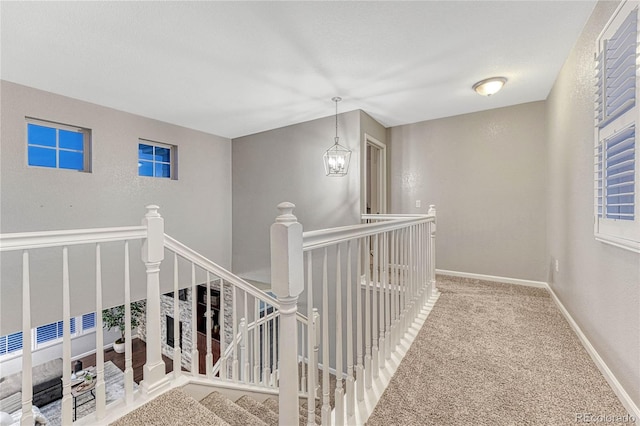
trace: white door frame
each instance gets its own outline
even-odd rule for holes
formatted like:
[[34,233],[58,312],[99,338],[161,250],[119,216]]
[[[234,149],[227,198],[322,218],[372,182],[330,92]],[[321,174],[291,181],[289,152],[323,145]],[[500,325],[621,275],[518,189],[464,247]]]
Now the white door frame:
[[380,150],[379,173],[378,198],[380,206],[380,213],[383,214],[387,212],[387,145],[366,133],[364,135],[361,164],[363,165],[363,173],[361,177],[361,210],[362,214],[366,214],[367,175],[367,147],[370,145]]

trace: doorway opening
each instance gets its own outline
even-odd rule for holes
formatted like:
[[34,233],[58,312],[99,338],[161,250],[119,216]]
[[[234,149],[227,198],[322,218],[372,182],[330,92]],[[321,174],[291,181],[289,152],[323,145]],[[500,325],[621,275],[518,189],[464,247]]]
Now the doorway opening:
[[387,212],[386,157],[386,145],[365,133],[364,166],[363,193],[364,195],[363,214],[384,214]]

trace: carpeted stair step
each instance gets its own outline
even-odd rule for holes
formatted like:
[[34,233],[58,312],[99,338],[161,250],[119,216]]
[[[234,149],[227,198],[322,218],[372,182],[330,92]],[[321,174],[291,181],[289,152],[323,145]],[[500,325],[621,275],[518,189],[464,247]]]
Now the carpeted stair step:
[[[321,425],[322,406],[322,402],[320,399],[316,399],[315,408],[314,412],[315,410],[316,420],[320,419],[320,423]],[[307,414],[308,412],[308,401],[305,401],[300,404],[302,409],[304,409]],[[318,423],[318,421],[315,422]]]
[[279,414],[279,403],[278,399],[274,398],[267,398],[262,404],[267,408],[277,414]]
[[248,395],[245,395],[236,400],[236,404],[249,412],[263,421],[270,426],[278,426],[279,422],[279,418],[277,413],[265,407],[264,405]]
[[[269,409],[277,414],[279,413],[279,404],[278,399],[274,398],[267,398],[262,404]],[[301,406],[299,408],[299,425],[302,426],[307,424],[307,415],[308,411]],[[322,425],[321,417],[316,415],[315,424]]]
[[207,408],[224,420],[231,426],[244,426],[248,425],[255,426],[269,426],[264,421],[252,414],[244,408],[231,401],[215,390],[201,400],[200,404]]
[[177,424],[175,420],[179,419],[180,426],[199,426],[203,425],[220,426],[229,426],[229,424],[212,412],[200,404],[195,399],[188,395],[181,389],[173,389],[161,395],[114,422],[109,426],[146,426],[150,425],[159,426],[173,426]]

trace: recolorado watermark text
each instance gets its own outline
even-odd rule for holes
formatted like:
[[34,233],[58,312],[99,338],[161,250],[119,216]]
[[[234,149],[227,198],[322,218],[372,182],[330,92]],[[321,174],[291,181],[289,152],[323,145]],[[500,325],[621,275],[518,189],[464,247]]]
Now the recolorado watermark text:
[[582,413],[576,413],[575,419],[575,423],[590,424],[634,424],[638,421],[635,416],[627,414],[628,415],[612,415],[604,414]]

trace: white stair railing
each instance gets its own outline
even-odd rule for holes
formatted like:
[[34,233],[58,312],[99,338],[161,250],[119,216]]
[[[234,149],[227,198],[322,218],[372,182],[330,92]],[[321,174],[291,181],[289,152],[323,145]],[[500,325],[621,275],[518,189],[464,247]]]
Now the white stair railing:
[[[62,288],[61,300],[63,329],[62,342],[63,364],[61,418],[63,424],[74,423],[71,375],[71,314],[96,312],[96,410],[91,419],[96,424],[108,423],[118,417],[107,405],[105,377],[103,309],[121,305],[125,306],[125,344],[122,405],[116,409],[120,415],[145,400],[151,399],[183,375],[182,366],[191,371],[189,376],[208,381],[233,381],[241,385],[261,386],[272,389],[278,387],[280,379],[278,359],[280,347],[281,307],[280,302],[164,233],[164,222],[156,206],[150,205],[141,226],[4,234],[0,234],[0,252],[22,252],[22,326],[23,342],[22,365],[22,424],[33,424],[32,407],[32,330],[37,324],[33,323],[31,307],[40,295],[32,290],[31,268],[54,268],[51,264],[34,263],[30,252],[46,250],[61,254]],[[138,295],[146,288],[146,315],[144,339],[146,343],[146,363],[143,368],[143,379],[138,390],[134,390],[132,339],[133,335],[131,305],[134,286]],[[174,303],[170,314],[174,317],[173,350],[163,352],[174,362],[174,372],[166,375],[162,345],[167,343],[162,334],[160,271],[166,253],[174,261],[165,263],[164,268],[173,268],[171,283]],[[197,329],[197,289],[200,284],[206,287],[206,305],[212,307],[212,288],[220,292],[218,324],[213,324],[210,309],[206,319],[206,371],[199,371],[199,351],[196,343]],[[81,261],[85,269],[88,259],[70,255],[69,247],[83,247],[82,253],[95,252],[95,283],[77,282],[69,272],[75,262]],[[185,309],[191,310],[192,346],[188,352],[192,360],[183,362],[184,355],[179,324],[180,319],[189,314]],[[136,240],[142,243],[142,257],[146,278],[132,275],[130,261],[130,244]],[[94,285],[96,294],[94,307],[83,302],[82,311],[72,305],[71,294],[87,285]],[[122,290],[103,287],[104,272],[119,269],[125,272],[116,279],[124,285]],[[306,318],[299,314],[292,316],[296,336],[309,331]],[[191,306],[179,304],[179,291],[185,287],[192,290]],[[295,392],[305,393],[308,385],[292,380]],[[219,351],[213,348],[214,326],[219,327]],[[187,268],[186,274],[191,276],[190,282],[179,283],[181,268]],[[103,246],[108,245],[109,255],[105,257]],[[106,294],[111,305],[102,303]]]
[[[142,401],[150,399],[184,376],[211,383],[222,381],[280,390],[280,424],[297,424],[298,396],[308,396],[308,423],[313,424],[317,397],[322,399],[322,424],[351,424],[363,401],[369,400],[374,385],[423,305],[435,295],[435,210],[431,208],[428,215],[367,215],[362,218],[371,223],[304,233],[293,213],[293,204],[281,203],[280,213],[271,229],[272,285],[277,299],[263,292],[164,233],[164,222],[156,206],[149,206],[141,226],[79,230],[0,234],[0,252],[22,251],[22,305],[23,357],[22,425],[32,423],[31,332],[33,326],[31,306],[35,298],[30,273],[33,263],[29,252],[36,250],[58,250],[62,253],[63,391],[61,419],[64,425],[73,422],[71,387],[71,312],[78,313],[71,304],[72,289],[88,283],[76,283],[70,276],[69,246],[95,247],[95,308],[96,314],[96,411],[92,418],[96,424],[105,424],[117,418],[107,405],[103,348],[104,338],[101,313],[104,308],[103,298],[107,293],[111,304],[125,304],[125,368],[123,382],[125,393],[118,411],[122,414]],[[139,294],[142,284],[146,290],[146,362],[139,391],[135,391],[133,376],[131,294]],[[174,373],[166,375],[163,350],[160,270],[166,253],[174,259],[163,267],[173,267],[171,285],[174,302],[170,312],[174,319],[173,349],[164,351],[174,361]],[[116,300],[112,290],[103,286],[103,272],[114,269],[112,264],[106,264],[102,248],[105,244],[118,247],[124,259],[119,268],[123,270],[121,300]],[[206,367],[201,371],[196,337],[198,332],[197,288],[205,288]],[[141,241],[146,281],[132,275],[129,248],[133,241]],[[192,348],[182,348],[179,320],[191,313]],[[305,290],[308,319],[297,311],[297,300]],[[178,303],[182,288],[191,288],[191,303]],[[217,291],[218,318],[213,322],[212,290]],[[336,373],[335,387],[330,389],[329,371]],[[183,275],[191,275],[190,283],[179,282]],[[335,396],[335,410],[329,404],[331,393]],[[322,371],[322,386],[317,382],[319,367]]]
[[[322,311],[322,325],[312,313],[307,323],[306,342],[300,342],[309,355],[318,351],[315,335],[321,335],[317,364],[322,370],[322,424],[353,424],[359,405],[370,407],[359,413],[359,421],[366,421],[373,398],[377,398],[373,385],[382,380],[381,371],[389,367],[401,341],[424,307],[433,302],[438,293],[435,284],[435,209],[432,205],[427,215],[363,215],[364,224],[302,233],[302,227],[296,220],[291,202],[278,205],[281,212],[272,228],[272,284],[282,284],[279,301],[289,298],[289,307],[302,291],[301,281],[306,292],[307,311]],[[280,368],[292,376],[299,370],[292,360],[298,347],[294,324],[282,321],[280,338],[281,344]],[[285,390],[280,382],[280,412],[287,410],[294,413],[298,395]],[[313,423],[316,392],[308,392],[308,425]],[[314,389],[316,375],[314,370],[306,374],[307,389]],[[293,418],[280,416],[281,424],[295,423]],[[330,371],[336,375],[335,386],[330,388]],[[335,408],[330,407],[331,393],[335,400]],[[273,228],[278,226],[281,232],[274,235]]]
[[[142,226],[111,228],[0,234],[0,252],[22,251],[22,334],[23,340],[22,363],[22,414],[21,425],[33,424],[32,409],[33,396],[32,385],[32,330],[36,324],[32,322],[31,307],[39,295],[32,293],[31,272],[32,268],[41,268],[42,264],[30,262],[30,252],[48,250],[48,254],[62,253],[62,263],[59,267],[62,271],[62,320],[63,324],[62,351],[63,363],[61,417],[62,424],[71,424],[73,420],[73,407],[71,389],[71,288],[77,289],[79,284],[70,279],[70,261],[69,248],[75,246],[95,248],[95,284],[96,297],[95,301],[96,323],[96,383],[95,387],[96,409],[95,417],[98,421],[106,416],[106,400],[103,345],[104,341],[101,312],[103,308],[103,289],[102,285],[103,263],[102,244],[121,245],[124,259],[124,297],[120,304],[130,301],[130,284],[128,247],[130,241],[149,239],[149,229],[146,224]],[[125,373],[123,386],[125,392],[124,402],[130,403],[133,398],[133,376],[131,368],[131,322],[130,311],[126,315],[128,345],[125,350]],[[157,210],[157,206],[148,206],[148,214]],[[88,312],[93,307],[85,307]]]

